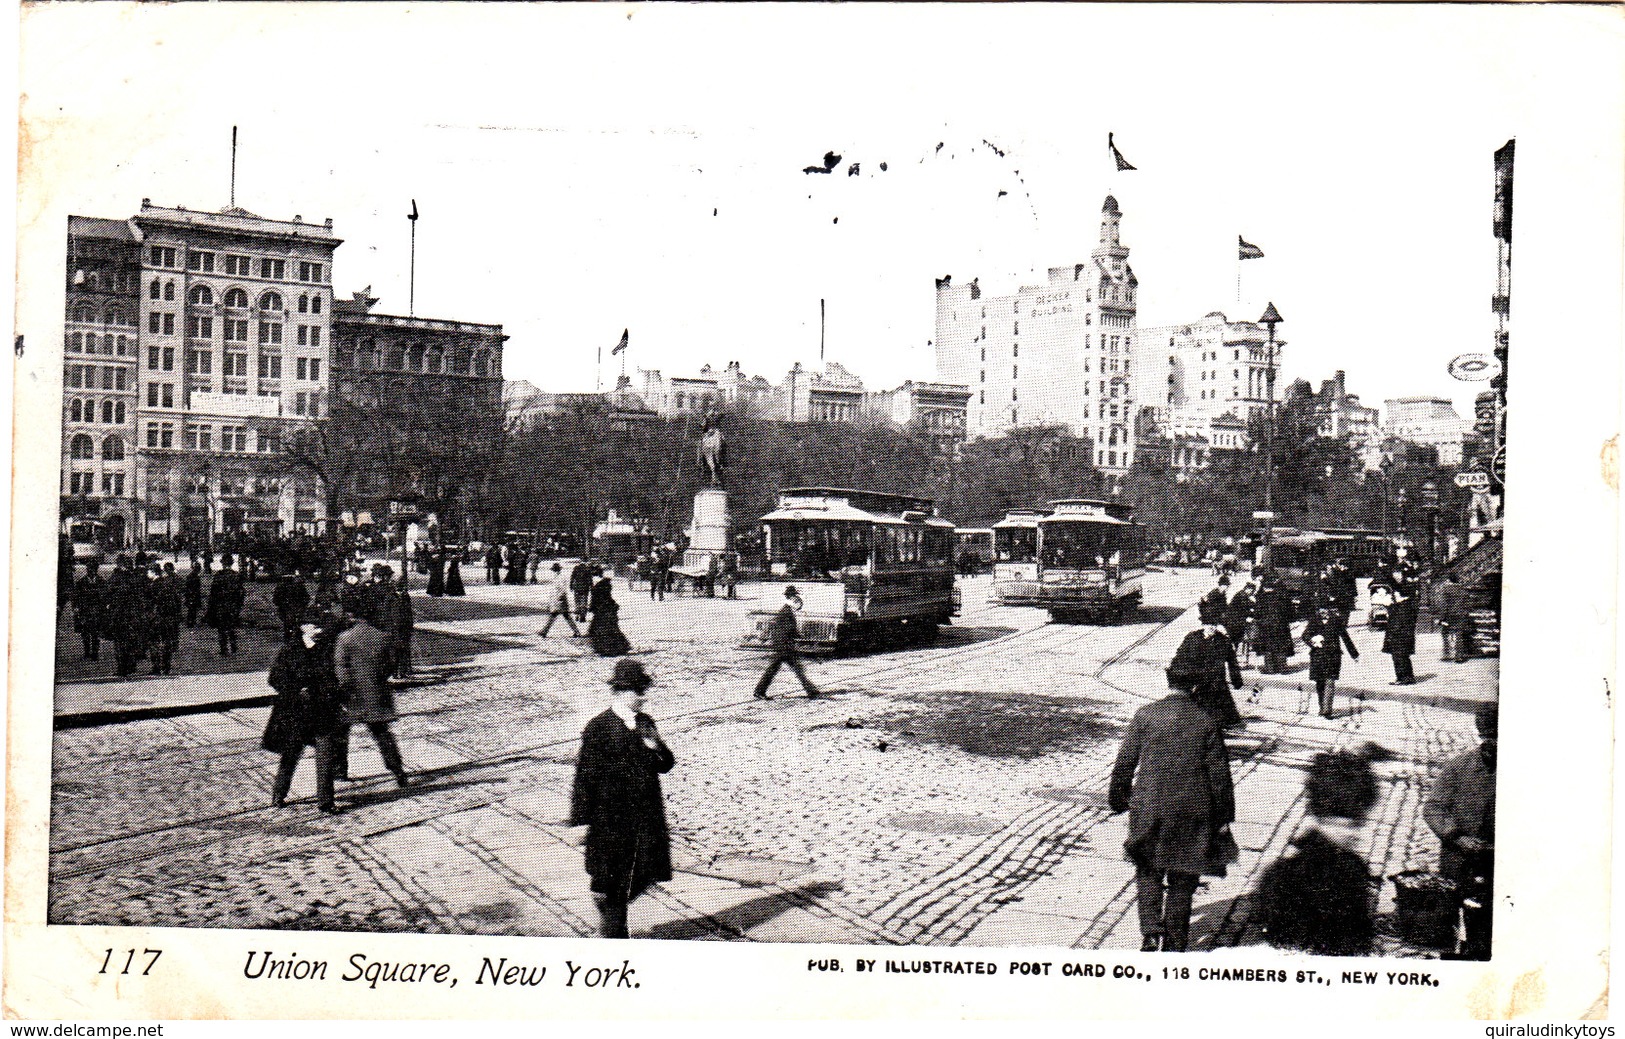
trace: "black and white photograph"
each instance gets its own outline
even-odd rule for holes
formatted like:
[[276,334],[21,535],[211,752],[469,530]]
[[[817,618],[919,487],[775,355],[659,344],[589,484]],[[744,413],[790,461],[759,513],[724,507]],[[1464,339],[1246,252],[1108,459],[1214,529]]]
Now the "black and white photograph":
[[[809,1017],[890,1017],[933,997],[950,1013],[1016,1014],[1020,1003],[1178,1019],[1230,1007],[1336,1017],[1373,999],[1382,1017],[1577,1018],[1607,1014],[1619,392],[1621,71],[1618,17],[1582,6],[1011,5],[23,5],[21,35],[7,853],[7,1014],[50,1018],[69,992],[113,1017],[298,1017],[705,1013],[724,963],[753,977],[753,1004]],[[524,1005],[523,986],[555,986],[557,998],[600,1002]]]

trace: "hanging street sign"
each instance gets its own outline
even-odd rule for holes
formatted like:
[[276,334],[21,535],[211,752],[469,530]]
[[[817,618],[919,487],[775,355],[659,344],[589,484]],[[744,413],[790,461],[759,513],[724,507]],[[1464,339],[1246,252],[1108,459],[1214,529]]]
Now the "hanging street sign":
[[1491,354],[1474,352],[1458,355],[1448,365],[1449,375],[1460,381],[1472,382],[1489,380],[1500,374],[1502,366],[1500,361]]
[[1454,482],[1457,487],[1480,493],[1488,491],[1491,485],[1491,478],[1489,474],[1481,471],[1458,472],[1454,477]]

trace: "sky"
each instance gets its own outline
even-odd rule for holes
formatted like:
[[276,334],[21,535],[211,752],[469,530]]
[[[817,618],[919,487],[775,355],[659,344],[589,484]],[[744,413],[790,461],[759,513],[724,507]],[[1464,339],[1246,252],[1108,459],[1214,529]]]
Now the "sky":
[[[949,275],[999,293],[1089,257],[1106,193],[1119,199],[1145,326],[1193,320],[1214,310],[1251,320],[1272,300],[1283,316],[1282,380],[1327,378],[1338,368],[1369,405],[1393,396],[1447,396],[1466,417],[1482,384],[1456,382],[1445,369],[1456,354],[1490,350],[1496,251],[1490,228],[1493,151],[1518,138],[1517,235],[1554,257],[1564,193],[1618,192],[1619,140],[1596,135],[1587,103],[1620,100],[1620,21],[1604,9],[1497,7],[862,6],[174,5],[40,5],[22,13],[22,182],[19,193],[19,331],[59,340],[66,215],[131,216],[142,202],[217,210],[228,203],[231,126],[239,126],[236,203],[264,217],[335,221],[334,293],[371,289],[384,313],[407,312],[410,208],[417,201],[416,314],[503,324],[506,376],[564,392],[612,386],[621,361],[609,351],[628,328],[627,367],[685,373],[734,361],[777,382],[793,362],[817,365],[823,299],[827,353],[877,389],[934,376],[934,278]],[[1243,265],[1238,301],[1236,236],[1266,253]],[[1137,171],[1116,172],[1105,145],[1109,131]],[[833,151],[841,158],[832,174],[803,173]]]

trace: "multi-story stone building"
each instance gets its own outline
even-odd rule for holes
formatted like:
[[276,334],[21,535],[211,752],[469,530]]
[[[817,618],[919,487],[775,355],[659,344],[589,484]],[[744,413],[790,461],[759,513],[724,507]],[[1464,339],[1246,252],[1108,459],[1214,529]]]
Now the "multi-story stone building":
[[[1196,322],[1141,328],[1137,334],[1142,363],[1137,375],[1137,399],[1144,405],[1192,415],[1215,417],[1230,414],[1245,421],[1267,405],[1270,362],[1267,327],[1256,322],[1232,321],[1216,310]],[[1278,372],[1285,340],[1275,339],[1274,363]],[[1277,404],[1281,400],[1283,387],[1276,387]]]
[[856,422],[865,415],[865,393],[861,379],[837,362],[827,361],[822,373],[805,370],[799,362],[795,363],[782,381],[765,400],[763,417],[789,422]]
[[[313,530],[323,515],[321,486],[307,474],[291,472],[280,455],[292,405],[319,415],[328,365],[331,261],[338,242],[331,225],[266,219],[235,207],[216,212],[160,207],[144,199],[139,213],[124,222],[71,216],[68,237],[69,295],[64,403],[65,493],[71,498],[93,486],[123,524],[126,538],[187,537],[200,541],[211,534]],[[86,381],[94,379],[97,390],[98,437],[86,430]]]
[[339,445],[362,444],[374,450],[385,440],[389,449],[378,452],[373,465],[345,467],[340,493],[350,511],[381,515],[389,499],[412,492],[437,502],[455,491],[470,492],[486,475],[481,450],[494,446],[504,421],[503,349],[507,338],[500,325],[372,312],[378,300],[367,289],[333,303],[332,385],[338,402],[329,421],[328,443]]
[[1383,437],[1436,448],[1440,466],[1460,465],[1463,455],[1463,446],[1467,432],[1472,428],[1472,423],[1457,414],[1452,403],[1446,398],[1409,397],[1385,400],[1382,427]]
[[710,365],[704,365],[696,376],[664,376],[658,368],[641,372],[643,384],[641,397],[644,403],[663,417],[702,416],[724,410],[738,411],[748,415],[758,414],[766,408],[773,393],[773,385],[760,376],[745,376],[739,361],[731,361],[720,371],[714,371]]
[[1332,379],[1323,381],[1316,395],[1316,406],[1321,418],[1320,435],[1337,439],[1347,443],[1356,453],[1366,469],[1374,469],[1380,466],[1382,459],[1382,432],[1380,426],[1378,409],[1364,407],[1358,395],[1347,393],[1345,372],[1338,370]]
[[992,436],[1021,425],[1060,424],[1093,441],[1096,466],[1109,472],[1124,473],[1133,463],[1135,397],[1132,381],[1141,362],[1136,325],[1138,281],[1127,261],[1130,250],[1121,243],[1121,210],[1116,200],[1108,195],[1103,204],[1098,244],[1087,261],[1050,269],[1044,285],[1021,287],[1014,295],[984,295],[977,280],[962,285],[941,278],[936,289],[936,346],[938,376],[943,382],[967,385],[973,394],[967,405],[968,432],[972,437]]
[[135,474],[138,386],[140,257],[137,232],[130,221],[71,216],[68,223],[62,436],[61,509],[63,519],[92,519],[104,522],[106,535],[120,545],[137,532],[138,516]]
[[903,426],[915,425],[929,437],[937,454],[950,454],[955,446],[966,441],[967,413],[971,392],[968,386],[931,382],[916,382],[909,380],[893,390],[877,392],[869,395],[869,412]]

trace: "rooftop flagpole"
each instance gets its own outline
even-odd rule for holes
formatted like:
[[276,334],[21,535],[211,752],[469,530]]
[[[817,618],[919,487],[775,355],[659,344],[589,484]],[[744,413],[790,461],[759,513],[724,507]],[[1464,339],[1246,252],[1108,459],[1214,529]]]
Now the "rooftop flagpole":
[[415,316],[415,239],[416,225],[419,215],[415,200],[414,198],[411,203],[411,211],[408,217],[411,227],[409,271],[409,317]]
[[238,128],[235,124],[232,129],[231,164],[229,206],[235,209],[235,187]]

